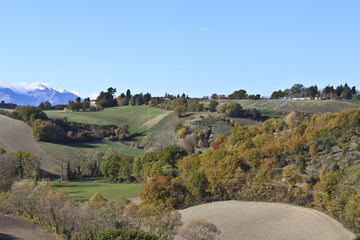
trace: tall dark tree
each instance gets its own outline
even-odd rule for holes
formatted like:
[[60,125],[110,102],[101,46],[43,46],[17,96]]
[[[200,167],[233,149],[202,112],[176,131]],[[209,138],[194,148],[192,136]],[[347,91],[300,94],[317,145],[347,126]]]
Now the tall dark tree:
[[306,92],[308,97],[312,97],[312,98],[317,96],[319,93],[318,87],[315,85],[316,86],[311,86],[305,89]]
[[150,93],[146,93],[143,98],[144,104],[147,105],[148,105],[148,104],[151,99],[151,94]]
[[126,93],[126,105],[129,105],[130,100],[132,96],[130,90],[128,89]]

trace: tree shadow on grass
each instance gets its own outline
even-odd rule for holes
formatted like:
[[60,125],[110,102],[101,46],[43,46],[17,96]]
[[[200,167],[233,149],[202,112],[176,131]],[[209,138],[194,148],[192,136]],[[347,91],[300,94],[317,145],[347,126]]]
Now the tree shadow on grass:
[[14,236],[2,233],[0,233],[0,239],[3,240],[19,240],[19,238],[14,237]]
[[99,185],[91,184],[87,185],[89,184],[83,185],[85,184],[81,184],[67,185],[58,185],[54,184],[55,187],[59,187],[62,188],[60,187],[69,188],[73,188],[77,187],[75,188],[82,187],[86,188],[91,187],[99,187]]
[[64,143],[59,143],[57,144],[70,147],[79,148],[96,148],[95,144],[99,144],[103,143],[103,140],[93,140],[89,141],[80,142]]

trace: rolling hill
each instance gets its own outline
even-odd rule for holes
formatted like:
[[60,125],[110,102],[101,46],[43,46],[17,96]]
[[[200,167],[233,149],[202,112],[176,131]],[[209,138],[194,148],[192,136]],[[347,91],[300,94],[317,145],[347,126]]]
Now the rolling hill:
[[[340,112],[347,109],[355,108],[360,106],[360,101],[354,100],[303,100],[281,99],[271,99],[249,100],[228,100],[218,99],[219,106],[224,103],[228,104],[234,101],[239,103],[246,109],[255,108],[262,111],[269,112],[289,112],[293,111],[309,113],[319,113],[336,112]],[[206,105],[209,101],[205,101]]]
[[18,150],[28,151],[34,153],[39,157],[41,164],[41,168],[46,171],[53,173],[56,173],[58,170],[58,163],[56,159],[48,155],[39,145],[37,141],[33,137],[31,128],[25,123],[21,121],[12,119],[2,115],[0,115],[0,147],[2,147],[6,150],[11,152]]
[[209,221],[219,228],[221,232],[220,239],[225,239],[232,240],[239,239],[239,235],[244,240],[249,240],[256,239],[260,240],[299,239],[310,239],[327,240],[332,239],[353,240],[356,236],[335,220],[328,216],[316,210],[279,203],[228,201],[223,201],[219,202],[214,202],[200,205],[181,210],[182,218],[184,225],[188,224],[191,220],[202,219]]
[[51,118],[62,118],[66,117],[69,122],[77,122],[90,124],[107,125],[121,125],[122,123],[126,123],[129,125],[131,133],[140,133],[148,130],[155,125],[160,121],[167,116],[173,112],[164,110],[157,108],[153,108],[145,106],[126,106],[123,107],[106,108],[100,111],[86,112],[58,111],[51,110],[49,111],[45,111],[47,115]]

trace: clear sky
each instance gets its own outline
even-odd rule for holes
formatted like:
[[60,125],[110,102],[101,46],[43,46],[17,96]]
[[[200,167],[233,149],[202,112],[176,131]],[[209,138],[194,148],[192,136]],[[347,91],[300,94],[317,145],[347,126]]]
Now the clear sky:
[[274,90],[287,88],[296,83],[301,83],[308,87],[316,84],[321,87],[346,83],[360,87],[360,1],[319,0],[251,1],[208,0],[148,1],[129,0],[125,1],[94,0],[0,0],[0,81],[9,83],[18,82],[45,82],[69,90],[76,90],[85,95],[102,91],[112,86],[120,93],[130,89],[132,93],[149,92],[156,96],[167,93],[176,94],[184,92],[192,97],[200,97],[214,93],[230,95],[234,90],[245,89],[250,94],[258,93],[269,97]]

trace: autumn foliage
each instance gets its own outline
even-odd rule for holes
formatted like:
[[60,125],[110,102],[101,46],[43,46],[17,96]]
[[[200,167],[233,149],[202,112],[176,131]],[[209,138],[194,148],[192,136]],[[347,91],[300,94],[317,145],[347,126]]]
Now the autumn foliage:
[[360,107],[338,113],[317,114],[299,117],[294,113],[284,121],[280,119],[269,119],[261,125],[246,127],[236,124],[229,137],[222,139],[221,144],[214,142],[213,147],[202,153],[194,153],[183,158],[177,162],[178,173],[174,176],[162,176],[152,179],[141,196],[143,200],[149,202],[159,201],[163,204],[170,205],[177,208],[201,202],[220,199],[257,200],[266,201],[289,202],[322,210],[339,219],[350,226],[358,229],[360,225],[359,210],[360,183],[357,179],[360,173],[359,155],[360,131]]

